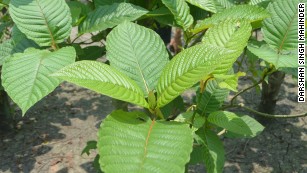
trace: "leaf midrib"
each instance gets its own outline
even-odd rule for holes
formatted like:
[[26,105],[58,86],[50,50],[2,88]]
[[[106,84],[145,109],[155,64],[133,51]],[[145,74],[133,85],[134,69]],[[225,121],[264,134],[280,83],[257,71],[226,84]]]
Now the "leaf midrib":
[[140,169],[140,171],[144,169],[143,168],[145,161],[147,157],[147,152],[148,154],[147,149],[149,140],[151,133],[153,129],[153,125],[154,126],[156,121],[154,120],[153,119],[149,128],[145,142],[144,149],[144,153],[141,164]]
[[46,25],[51,38],[51,44],[52,46],[56,45],[53,34],[52,33],[47,21],[45,14],[44,14],[40,4],[39,5],[39,1],[37,0],[35,0],[37,3],[41,13],[43,16],[43,17],[45,24]]
[[280,54],[285,41],[287,39],[289,30],[290,30],[290,26],[291,27],[294,20],[298,13],[296,12],[292,17],[292,18],[286,30],[286,33],[285,33],[281,43],[277,51],[279,51],[276,53]]

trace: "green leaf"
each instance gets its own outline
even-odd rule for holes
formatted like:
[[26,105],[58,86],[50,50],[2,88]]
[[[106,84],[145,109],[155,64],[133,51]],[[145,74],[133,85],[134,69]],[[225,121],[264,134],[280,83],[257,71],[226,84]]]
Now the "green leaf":
[[67,81],[92,90],[105,95],[121,100],[133,103],[147,108],[148,104],[144,98],[144,95],[141,89],[129,78],[108,65],[99,62],[93,61],[79,61],[66,67],[57,72],[52,75]]
[[279,0],[271,3],[270,4],[267,9],[271,13],[271,17],[264,20],[263,25],[262,31],[264,36],[264,40],[272,47],[279,52],[282,50],[297,49],[298,37],[298,7],[297,9],[298,3],[302,0]]
[[59,79],[49,76],[51,74],[69,64],[73,63],[75,59],[75,50],[71,47],[66,47],[54,52],[50,52],[46,50],[28,49],[23,53],[18,53],[7,59],[3,65],[2,72],[2,84],[8,94],[17,105],[21,108],[24,115],[27,110],[38,101],[54,90],[58,85],[61,81]]
[[[180,114],[176,117],[174,121],[188,123],[188,124],[192,124],[193,126],[193,130],[196,129],[195,131],[199,128],[201,128],[205,123],[205,119],[202,115],[201,117],[198,113],[193,114],[195,113],[192,111],[187,111],[189,112],[184,112]],[[192,122],[192,117],[194,116],[193,125]]]
[[125,21],[133,21],[137,19],[148,12],[147,10],[141,7],[133,5],[134,4],[124,3],[116,3],[111,5],[99,6],[97,9],[90,13],[83,23],[81,25],[79,29],[80,29],[80,33],[92,32],[96,31],[100,31],[104,30],[108,28],[112,28],[117,25]]
[[243,72],[239,72],[235,74],[221,74],[215,75],[213,76],[217,79],[220,79],[221,81],[220,80],[218,84],[221,88],[225,88],[233,91],[235,92],[239,92],[237,91],[238,81],[239,77],[244,76],[247,74]]
[[77,26],[78,24],[78,23],[80,16],[82,10],[81,7],[71,6],[69,6],[71,14],[72,20],[72,26]]
[[21,32],[15,24],[14,27],[12,29],[12,38],[14,41],[14,50],[13,48],[12,53],[21,53],[25,51],[26,49],[31,47],[34,48],[39,48],[39,47],[34,41],[27,38],[26,35]]
[[266,61],[273,64],[274,65],[276,69],[288,67],[292,68],[294,67],[298,67],[297,59],[297,55],[290,52],[282,52],[278,53],[267,44],[258,45],[260,44],[258,43],[250,42],[252,43],[248,44],[248,50],[252,52],[253,54]]
[[229,131],[245,136],[250,137],[256,136],[258,134],[264,129],[262,125],[252,118],[246,115],[247,116],[240,117],[235,114],[235,113],[224,111],[217,111],[212,113],[208,116],[208,120],[209,122],[218,126],[224,128]]
[[215,47],[207,44],[200,44],[195,46],[188,48],[176,55],[166,67],[165,67],[159,80],[157,89],[158,95],[158,99],[157,106],[162,107],[171,101],[187,89],[191,87],[198,81],[202,79],[203,77],[208,75],[215,70],[224,59],[224,55],[231,54],[233,51]]
[[196,25],[192,32],[197,33],[208,28],[218,24],[221,22],[225,21],[227,19],[234,19],[238,20],[243,19],[249,22],[254,22],[262,20],[267,17],[269,17],[269,13],[264,9],[260,7],[256,6],[248,5],[238,5],[231,8],[223,10],[221,13],[217,13],[215,14],[211,17],[204,20]]
[[57,44],[55,43],[60,43],[70,35],[72,21],[70,11],[68,6],[64,0],[12,0],[10,4],[10,14],[13,20],[21,31],[22,32],[27,35],[28,38],[34,40],[38,45],[43,46],[49,46]]
[[192,131],[187,124],[169,121],[159,121],[151,120],[142,112],[126,112],[119,110],[111,113],[102,123],[98,133],[98,148],[100,156],[100,165],[103,171],[110,173],[129,172],[133,173],[137,172],[144,173],[156,172],[163,173],[171,173],[169,172],[183,173],[185,169],[185,164],[189,161],[189,157],[192,150],[193,138]]
[[272,0],[250,0],[249,4],[251,5],[255,5],[260,6],[264,8],[268,8],[267,7]]
[[1,44],[0,45],[0,67],[8,57],[10,57],[14,48],[14,41],[10,39],[10,40],[5,41]]
[[168,53],[164,44],[164,43],[158,34],[154,32],[154,31],[130,22],[126,22],[119,25],[111,31],[107,38],[107,59],[109,59],[111,66],[130,77],[132,79],[140,86],[147,97],[148,93],[156,88],[157,83],[162,71],[167,63],[169,62]]
[[93,46],[89,46],[82,49],[82,54],[78,55],[78,61],[85,60],[96,60],[101,57],[106,53],[106,49],[105,47]]
[[189,7],[187,3],[183,0],[162,0],[162,2],[173,14],[178,25],[182,26],[183,29],[186,30],[192,25],[193,21],[193,17],[191,16]]
[[87,145],[86,146],[82,151],[81,155],[83,155],[85,153],[88,155],[90,155],[90,150],[98,149],[97,148],[97,141],[87,141]]
[[129,2],[129,0],[94,0],[95,7],[98,8],[98,6],[111,5],[115,3]]
[[186,0],[187,2],[200,8],[204,10],[212,12],[212,13],[216,13],[217,12],[216,7],[214,1],[215,0]]
[[233,50],[233,54],[226,55],[230,57],[224,59],[226,60],[219,62],[221,63],[219,67],[212,73],[217,74],[222,74],[226,73],[231,69],[233,64],[239,56],[240,56],[247,44],[247,42],[251,34],[251,30],[252,30],[251,26],[248,21],[244,20],[230,19],[228,19],[214,26],[208,30],[206,34],[203,38],[203,42],[209,44],[219,47],[226,48],[232,50]]
[[185,111],[185,107],[184,102],[182,96],[178,95],[180,96],[177,97],[162,108],[160,110],[164,116],[164,120],[165,119],[176,116],[179,112],[181,112]]
[[[209,130],[201,128],[196,133],[196,139],[197,143],[201,146],[196,147],[196,151],[194,149],[191,156],[196,156],[198,159],[193,162],[196,163],[200,161],[202,161],[205,163],[206,169],[208,173],[220,173],[224,170],[223,169],[225,161],[225,153],[222,141],[219,138],[215,133]],[[200,153],[195,153],[195,152],[199,152]]]
[[[227,97],[229,93],[229,90],[227,89],[220,88],[216,80],[211,80],[207,83],[205,91],[202,94],[200,100],[197,100],[198,105],[197,103],[198,112],[202,115],[203,115],[206,113],[210,113],[218,110],[222,105]],[[198,90],[197,95],[200,94]]]

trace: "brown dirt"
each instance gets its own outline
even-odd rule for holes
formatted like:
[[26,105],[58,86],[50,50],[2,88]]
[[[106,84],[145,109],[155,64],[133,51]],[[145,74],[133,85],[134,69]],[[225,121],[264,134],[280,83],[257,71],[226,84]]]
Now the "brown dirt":
[[[68,83],[64,83],[52,93],[37,104],[22,119],[20,110],[16,110],[16,118],[18,123],[15,130],[7,132],[0,131],[0,172],[27,173],[64,173],[68,172],[79,173],[95,173],[91,165],[96,153],[94,152],[89,156],[85,155],[81,156],[81,152],[88,140],[96,140],[97,128],[103,118],[113,110],[110,98],[95,93]],[[273,172],[282,173],[289,173],[294,172],[303,173],[307,173],[307,117],[302,118],[286,119],[275,120],[266,125],[265,131],[257,137],[250,139],[232,139],[224,138],[227,156],[224,172],[229,173],[238,173],[236,172],[248,173],[252,172],[259,173]],[[298,104],[296,101],[296,85],[288,75],[280,95],[280,100],[277,106],[277,114],[295,114],[307,111],[307,103],[302,103]],[[253,90],[244,94],[238,98],[238,102],[242,102],[251,107],[256,108],[261,95]],[[205,171],[202,165],[201,165],[191,167],[190,173],[200,173]],[[242,79],[239,88],[244,88],[251,82]],[[234,110],[243,113],[251,114],[240,110]]]

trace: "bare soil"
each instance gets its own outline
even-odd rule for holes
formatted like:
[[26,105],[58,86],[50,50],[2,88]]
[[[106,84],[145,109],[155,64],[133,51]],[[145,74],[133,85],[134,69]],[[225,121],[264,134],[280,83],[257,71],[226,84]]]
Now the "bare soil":
[[[68,83],[64,83],[53,92],[37,104],[23,117],[21,117],[21,112],[16,108],[15,118],[17,122],[14,130],[8,131],[0,131],[0,172],[11,173],[30,173],[96,173],[91,164],[96,154],[94,151],[90,156],[85,155],[81,155],[82,150],[88,140],[96,140],[97,129],[102,119],[108,115],[113,109],[110,98],[95,93]],[[235,173],[239,172],[246,173],[265,173],[269,172],[284,173],[307,173],[307,117],[303,118],[285,119],[274,120],[267,124],[265,124],[266,128],[262,134],[252,139],[234,139],[224,138],[227,156],[224,173]],[[297,88],[295,82],[288,76],[287,76],[281,92],[276,112],[278,114],[297,114],[307,111],[307,103],[297,103],[297,98],[296,94]],[[238,98],[238,102],[242,102],[246,105],[256,109],[261,95],[254,90],[250,90]],[[190,166],[190,173],[199,173],[204,172],[204,165]],[[243,89],[251,83],[242,79],[239,88]],[[241,113],[252,114],[239,110],[233,110]]]

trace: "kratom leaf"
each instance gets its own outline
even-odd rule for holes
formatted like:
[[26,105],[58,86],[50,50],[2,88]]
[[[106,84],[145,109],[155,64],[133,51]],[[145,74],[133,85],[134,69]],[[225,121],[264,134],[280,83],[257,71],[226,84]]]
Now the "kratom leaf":
[[110,62],[110,65],[125,74],[136,82],[142,89],[146,97],[150,91],[154,90],[156,86],[161,73],[165,66],[169,61],[169,56],[166,48],[162,40],[159,35],[152,30],[146,28],[130,22],[126,22],[119,25],[111,31],[107,38],[107,58]]
[[82,49],[82,54],[80,55],[78,55],[78,61],[85,60],[96,60],[104,55],[105,55],[106,51],[106,48],[105,47],[93,46],[89,46]]
[[196,139],[197,143],[201,146],[195,151],[200,152],[196,154],[197,153],[193,152],[191,156],[196,155],[198,158],[198,162],[202,160],[205,164],[207,172],[210,173],[221,173],[223,170],[224,165],[225,161],[225,153],[222,141],[219,138],[215,133],[209,130],[201,128],[196,133]]
[[200,115],[204,115],[206,113],[210,113],[215,111],[219,109],[222,105],[227,97],[229,93],[229,90],[227,89],[220,88],[216,80],[209,80],[207,84],[205,90],[202,94],[198,91],[196,95],[201,94],[201,95],[200,100],[197,100],[197,108]]
[[14,48],[14,41],[10,39],[11,40],[7,40],[0,44],[0,67],[8,57],[10,57]]
[[49,76],[51,74],[69,64],[73,63],[75,59],[75,50],[71,47],[65,47],[54,52],[50,52],[47,50],[39,50],[32,48],[27,50],[23,53],[18,53],[7,59],[3,65],[2,72],[2,84],[8,94],[17,105],[21,108],[24,115],[27,110],[38,101],[54,90],[58,85],[61,81],[59,79]]
[[223,10],[221,13],[217,13],[212,16],[213,17],[208,18],[197,24],[193,30],[192,31],[193,33],[197,33],[208,28],[218,24],[221,22],[225,21],[227,19],[234,19],[238,20],[243,19],[249,22],[254,22],[259,21],[267,17],[269,17],[270,14],[264,9],[260,7],[256,6],[248,5],[238,5],[231,8]]
[[239,72],[235,74],[218,74],[214,75],[215,78],[220,80],[218,84],[221,88],[225,88],[231,90],[235,92],[239,92],[237,91],[238,81],[239,77],[244,76],[247,74],[243,72]]
[[173,14],[178,25],[179,25],[185,30],[186,30],[192,25],[193,21],[193,17],[191,16],[189,7],[187,3],[183,0],[162,0],[162,2]]
[[131,21],[135,20],[148,12],[147,10],[141,7],[128,3],[116,3],[111,5],[99,6],[97,9],[90,13],[83,23],[81,25],[79,29],[80,29],[80,33],[92,32],[96,31],[100,31],[104,30],[108,28],[111,28],[125,21]]
[[57,44],[55,43],[60,43],[70,35],[72,21],[70,11],[68,6],[64,0],[11,0],[10,5],[10,14],[13,20],[20,30],[30,39],[34,40],[38,45],[43,46],[49,46]]
[[14,41],[14,50],[13,48],[12,53],[21,53],[28,48],[32,47],[33,48],[39,48],[39,47],[34,41],[27,38],[25,34],[24,34],[18,29],[16,25],[15,25],[12,30],[12,38]]
[[251,34],[252,27],[251,26],[248,21],[244,20],[240,20],[240,21],[232,19],[228,19],[228,20],[223,21],[209,29],[206,34],[203,38],[203,42],[209,44],[219,47],[226,48],[232,50],[233,50],[233,54],[228,54],[229,58],[225,58],[225,60],[220,62],[220,66],[212,73],[217,74],[223,74],[229,71],[233,64],[243,51],[247,44],[247,42]]
[[187,2],[200,8],[204,10],[209,11],[213,13],[216,13],[217,12],[214,0],[186,0]]
[[169,121],[161,121],[151,120],[144,112],[126,112],[119,110],[111,113],[102,123],[98,133],[98,148],[100,156],[100,166],[104,172],[113,173],[126,172],[137,173],[135,172],[144,173],[156,172],[163,173],[168,173],[172,172],[177,173],[183,173],[185,169],[185,164],[189,161],[189,157],[192,150],[193,138],[192,131],[187,124]]
[[133,103],[145,107],[149,107],[145,99],[144,100],[144,95],[141,89],[129,78],[125,75],[119,72],[115,69],[103,63],[95,61],[79,61],[64,68],[57,72],[52,75],[67,81],[92,90],[105,95],[121,100]]
[[191,14],[192,15],[194,20],[196,21],[199,20],[203,20],[208,17],[210,16],[210,12],[204,10],[198,7],[193,5],[189,5]]
[[98,8],[98,6],[111,5],[115,3],[129,2],[129,0],[94,0],[95,7]]
[[[304,1],[300,0],[279,0],[273,2],[268,6],[267,10],[271,13],[271,17],[264,20],[263,25],[262,31],[264,35],[264,40],[279,53],[282,50],[297,49],[298,37],[298,3]],[[303,2],[307,2],[306,0]]]
[[235,113],[224,111],[217,111],[215,112],[214,112],[209,115],[207,120],[211,123],[223,128],[224,128],[229,131],[246,136],[254,136],[259,133],[263,130],[263,126],[255,120],[253,118],[246,116],[248,115],[241,117],[237,116]]
[[285,54],[282,53],[284,52],[277,53],[276,50],[273,49],[266,44],[258,45],[252,42],[248,44],[248,45],[247,49],[260,58],[274,65],[276,69],[288,67],[293,68],[298,67],[297,59],[297,55],[290,52],[285,52]]
[[204,77],[208,75],[218,67],[221,62],[225,60],[223,55],[231,54],[233,51],[215,47],[207,44],[200,44],[184,50],[175,56],[166,67],[165,67],[159,80],[157,88],[158,98],[157,106],[162,107],[171,101],[187,89],[193,86],[196,82],[200,80]]
[[252,5],[256,5],[264,8],[268,8],[267,7],[272,0],[250,0],[249,4]]

